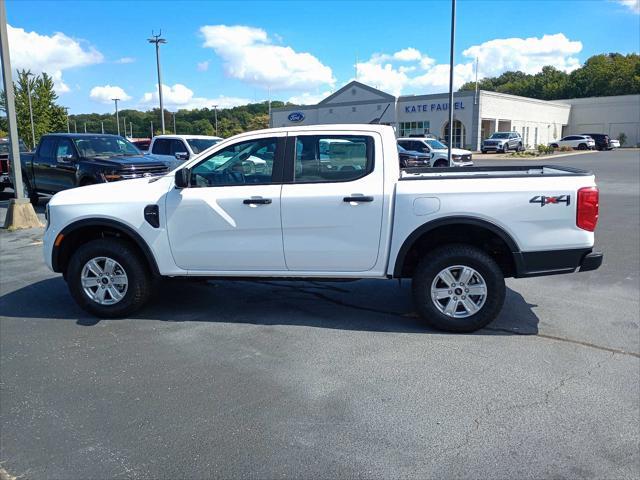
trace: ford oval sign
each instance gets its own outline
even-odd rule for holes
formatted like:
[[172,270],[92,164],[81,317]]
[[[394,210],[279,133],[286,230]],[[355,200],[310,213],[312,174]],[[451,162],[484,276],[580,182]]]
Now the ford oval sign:
[[288,120],[292,122],[299,122],[303,121],[305,117],[303,113],[301,112],[292,112],[292,113],[288,115]]

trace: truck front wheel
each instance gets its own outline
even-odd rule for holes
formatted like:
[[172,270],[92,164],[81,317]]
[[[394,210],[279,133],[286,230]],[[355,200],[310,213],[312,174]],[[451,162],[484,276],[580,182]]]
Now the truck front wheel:
[[412,287],[415,306],[426,323],[436,329],[453,332],[472,332],[484,327],[494,320],[500,312],[505,298],[505,286],[503,274],[496,262],[481,249],[468,245],[456,244],[437,248],[425,255],[417,266],[414,274]]
[[79,247],[71,258],[67,269],[66,278],[71,295],[81,308],[93,315],[103,318],[112,318],[123,317],[132,313],[142,307],[149,297],[151,286],[150,274],[145,264],[141,262],[138,255],[130,243],[116,238],[104,238],[91,241]]

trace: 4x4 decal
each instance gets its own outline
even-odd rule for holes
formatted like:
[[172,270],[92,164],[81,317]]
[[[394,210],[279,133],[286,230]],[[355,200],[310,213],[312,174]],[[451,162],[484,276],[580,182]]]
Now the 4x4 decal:
[[570,205],[570,195],[548,196],[542,195],[538,195],[533,197],[529,201],[529,203],[538,204],[542,207],[548,204],[559,204],[564,203],[566,207]]

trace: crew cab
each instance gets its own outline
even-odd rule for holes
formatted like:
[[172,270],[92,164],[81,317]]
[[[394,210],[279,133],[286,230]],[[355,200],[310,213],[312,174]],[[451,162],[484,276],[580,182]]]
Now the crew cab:
[[[426,154],[431,155],[431,165],[437,168],[449,166],[448,157],[448,147],[436,139],[428,137],[419,138],[411,137],[403,137],[396,140],[398,144],[407,150],[420,152]],[[453,167],[466,167],[473,166],[471,151],[457,148],[452,148],[451,154],[452,156],[451,162]]]
[[[394,129],[380,125],[318,125],[269,129],[240,134],[220,142],[167,175],[92,186],[58,193],[47,205],[43,256],[49,268],[64,275],[73,298],[83,309],[99,317],[123,317],[141,308],[149,297],[155,277],[332,280],[411,278],[416,309],[427,324],[442,330],[468,332],[484,327],[500,313],[505,296],[505,278],[557,274],[598,269],[604,257],[593,250],[598,210],[598,192],[593,173],[567,167],[541,166],[400,169]],[[252,157],[263,160],[265,168],[256,171]]]
[[121,180],[160,175],[167,172],[168,168],[164,163],[143,154],[127,140],[117,135],[97,134],[48,134],[41,137],[37,150],[33,153],[21,154],[23,177],[24,195],[36,204],[40,193],[52,194],[75,187]]
[[221,141],[222,138],[215,136],[193,135],[158,135],[152,139],[148,149],[148,153],[152,154],[156,157],[166,162],[170,168],[174,168],[184,161],[198,154]]

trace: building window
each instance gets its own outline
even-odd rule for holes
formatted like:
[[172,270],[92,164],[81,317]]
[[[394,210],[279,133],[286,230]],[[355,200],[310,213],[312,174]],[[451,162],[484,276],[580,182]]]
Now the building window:
[[352,107],[352,112],[356,112],[356,107]]
[[[453,142],[451,143],[452,147],[457,148],[463,148],[465,139],[465,129],[463,124],[458,120],[454,120],[453,133]],[[447,144],[449,144],[449,122],[446,122],[443,128],[443,134],[442,136]]]
[[400,137],[403,137],[411,135],[420,135],[425,134],[430,132],[430,121],[414,121],[412,122],[400,122],[399,127],[400,133]]

